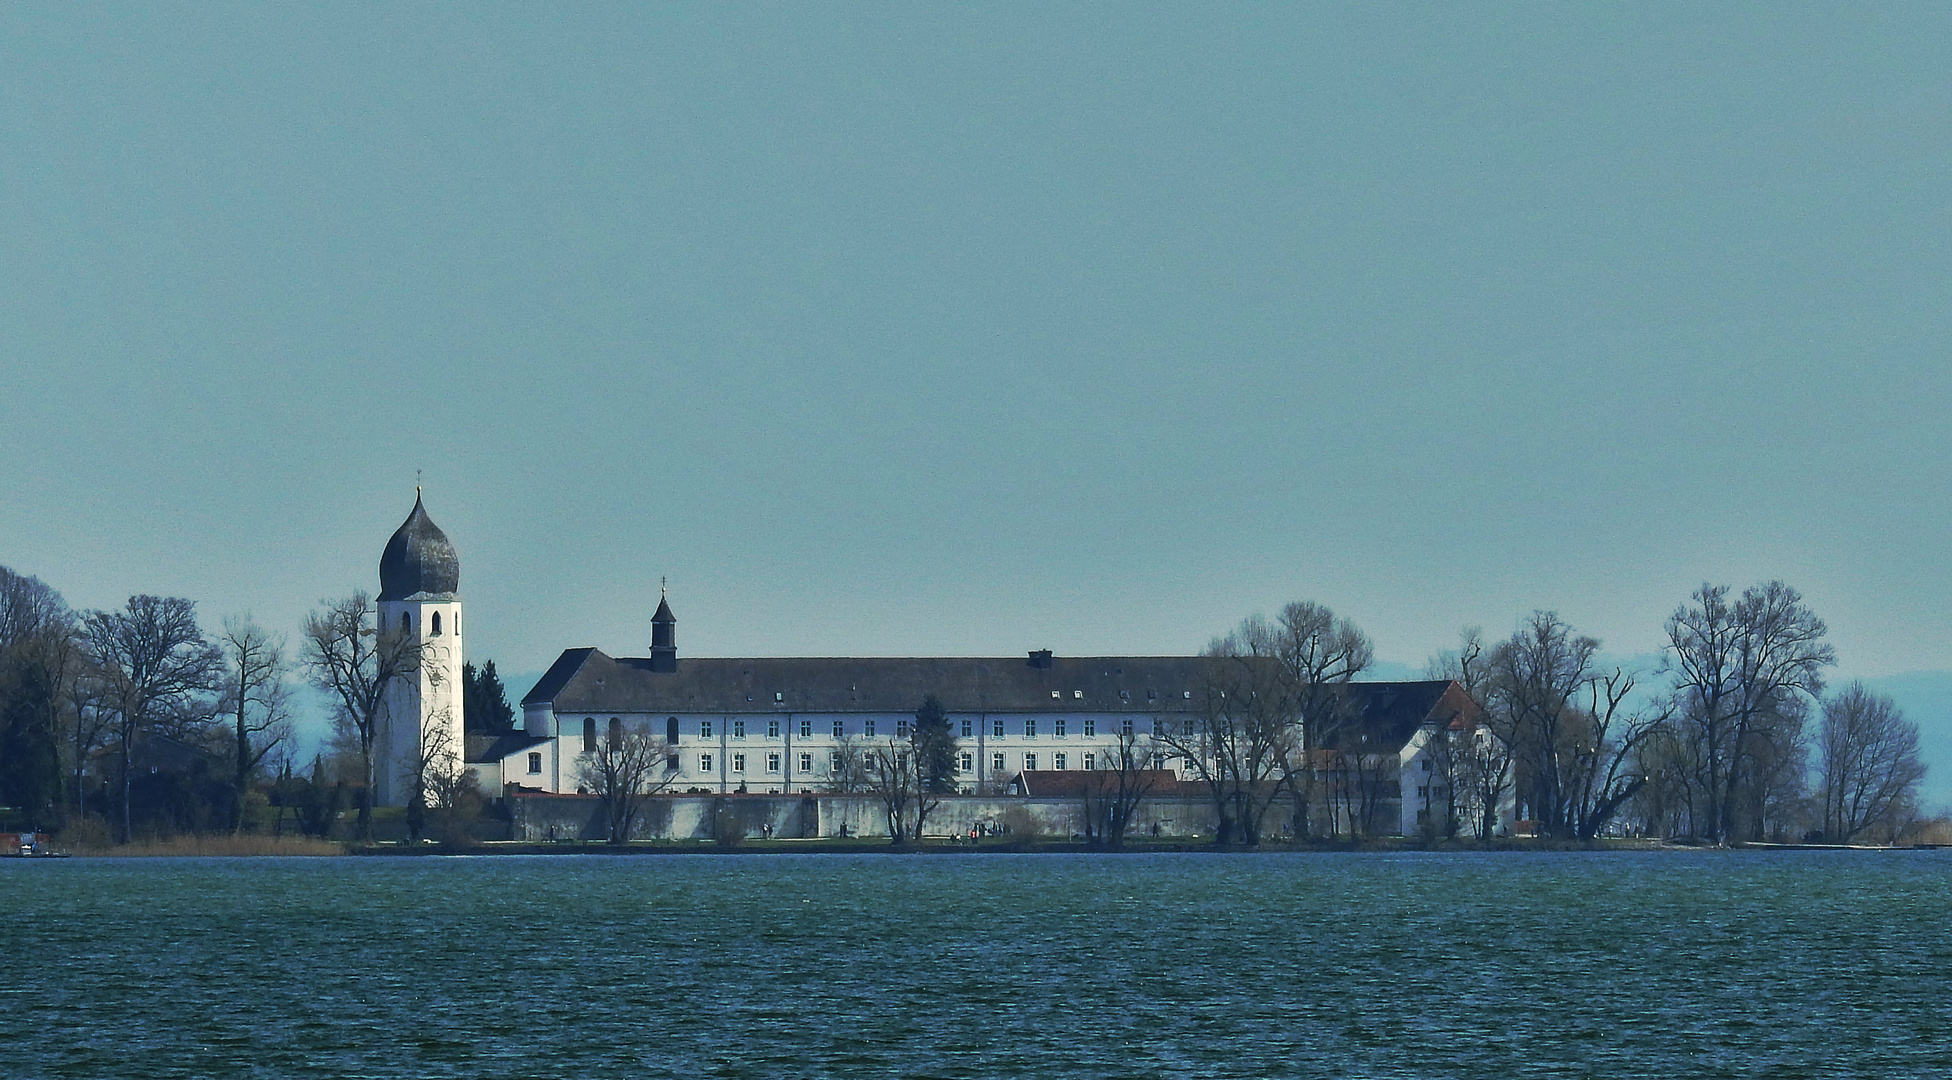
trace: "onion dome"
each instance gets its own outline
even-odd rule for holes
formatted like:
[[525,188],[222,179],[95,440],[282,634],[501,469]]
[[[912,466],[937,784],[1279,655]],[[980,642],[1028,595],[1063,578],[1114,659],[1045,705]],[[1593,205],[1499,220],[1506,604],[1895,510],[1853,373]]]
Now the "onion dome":
[[408,599],[423,594],[451,597],[458,589],[458,557],[453,545],[425,511],[417,488],[415,505],[409,516],[388,541],[380,561],[381,590],[378,599],[384,601]]

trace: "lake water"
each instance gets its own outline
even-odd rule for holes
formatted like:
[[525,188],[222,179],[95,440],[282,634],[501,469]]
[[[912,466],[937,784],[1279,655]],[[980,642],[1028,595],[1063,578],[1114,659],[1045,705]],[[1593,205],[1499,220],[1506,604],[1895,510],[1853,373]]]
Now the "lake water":
[[1952,852],[1790,854],[1707,851],[1639,854],[734,856],[0,861],[7,945],[0,955],[0,1075],[100,1077],[868,1077],[1624,1077],[1913,1077],[1952,1074]]

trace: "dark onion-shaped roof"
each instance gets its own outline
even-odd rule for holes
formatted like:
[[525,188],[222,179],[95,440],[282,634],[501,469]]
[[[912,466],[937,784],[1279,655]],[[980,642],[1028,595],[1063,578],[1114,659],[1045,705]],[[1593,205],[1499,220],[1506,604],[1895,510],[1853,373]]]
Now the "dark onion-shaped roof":
[[381,600],[402,600],[418,594],[452,594],[458,591],[458,557],[453,545],[427,514],[418,493],[412,512],[390,539],[380,559]]

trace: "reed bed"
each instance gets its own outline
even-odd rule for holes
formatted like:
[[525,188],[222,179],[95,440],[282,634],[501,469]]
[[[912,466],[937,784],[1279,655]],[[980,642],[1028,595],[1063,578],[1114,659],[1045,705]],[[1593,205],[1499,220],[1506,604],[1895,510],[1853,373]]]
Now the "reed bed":
[[256,835],[182,835],[166,839],[138,840],[129,844],[98,847],[75,847],[73,854],[120,857],[214,857],[263,856],[338,856],[348,853],[345,844],[308,837],[279,837]]

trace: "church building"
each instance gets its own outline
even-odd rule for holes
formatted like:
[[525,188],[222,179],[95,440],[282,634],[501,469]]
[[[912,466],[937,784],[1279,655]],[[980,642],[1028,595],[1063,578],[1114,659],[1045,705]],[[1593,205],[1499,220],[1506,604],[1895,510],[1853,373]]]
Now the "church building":
[[[459,755],[485,794],[574,795],[591,787],[584,766],[601,746],[637,732],[655,739],[664,758],[653,784],[664,793],[696,796],[821,794],[868,745],[906,738],[918,707],[931,694],[944,704],[957,747],[957,783],[966,794],[1025,795],[1054,775],[1109,768],[1121,740],[1190,730],[1206,704],[1208,661],[1198,656],[1063,657],[1041,649],[1014,657],[680,657],[672,605],[663,595],[652,617],[648,656],[615,658],[591,646],[566,649],[521,701],[521,730],[465,737],[461,712],[462,620],[457,554],[419,500],[382,555],[379,616],[387,627],[411,634],[425,657],[419,671],[396,682],[389,696],[389,719],[381,735],[380,804],[401,805],[408,799],[417,755]],[[1410,833],[1446,794],[1432,768],[1432,737],[1469,722],[1470,704],[1455,683],[1440,681],[1352,684],[1349,746],[1323,751],[1373,761],[1382,785],[1370,830]],[[1199,771],[1185,759],[1161,753],[1150,764],[1189,782]]]

